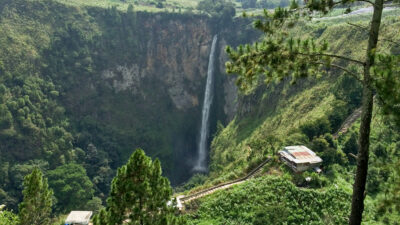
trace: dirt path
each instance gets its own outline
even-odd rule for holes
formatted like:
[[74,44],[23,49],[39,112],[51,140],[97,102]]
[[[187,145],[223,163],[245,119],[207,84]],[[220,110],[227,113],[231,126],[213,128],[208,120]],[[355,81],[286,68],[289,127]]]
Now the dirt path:
[[[356,15],[364,14],[368,13],[372,13],[373,11],[373,7],[367,7],[365,8],[361,8],[353,11],[347,14],[344,14],[336,16],[330,16],[332,17],[326,16],[328,17],[314,18],[313,20],[319,21],[320,20],[327,20],[341,18],[350,17]],[[389,11],[396,9],[396,7],[395,7],[388,6],[383,9],[384,12]]]
[[336,133],[332,135],[334,139],[338,138],[339,134],[342,133],[346,133],[348,130],[353,124],[357,119],[361,117],[362,109],[360,108],[358,108],[348,117],[347,118]]
[[234,185],[242,183],[247,180],[253,177],[259,172],[260,172],[263,167],[271,160],[268,157],[265,161],[258,166],[245,176],[236,180],[221,184],[211,187],[195,193],[185,196],[182,195],[177,197],[177,205],[180,210],[182,210],[184,204],[188,202],[205,196],[213,193],[218,190],[226,189]]

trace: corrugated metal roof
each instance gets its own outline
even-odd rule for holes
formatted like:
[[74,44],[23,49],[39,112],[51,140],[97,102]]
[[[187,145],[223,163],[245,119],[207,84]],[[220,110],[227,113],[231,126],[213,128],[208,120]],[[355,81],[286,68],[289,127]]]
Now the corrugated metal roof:
[[309,152],[305,152],[299,151],[301,152],[295,151],[297,152],[293,151],[291,152],[290,152],[294,157],[298,159],[305,158],[313,157]]
[[70,224],[77,223],[84,224],[88,224],[92,215],[92,211],[71,211],[66,220],[65,223]]
[[287,146],[281,151],[279,153],[288,160],[293,162],[297,164],[302,163],[308,163],[313,164],[322,162],[322,159],[319,157],[312,151],[305,146]]

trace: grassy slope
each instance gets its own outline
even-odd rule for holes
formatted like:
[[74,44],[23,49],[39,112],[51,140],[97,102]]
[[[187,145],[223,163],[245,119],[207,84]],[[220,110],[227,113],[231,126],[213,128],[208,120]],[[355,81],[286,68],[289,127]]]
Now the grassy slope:
[[[239,173],[245,170],[248,165],[246,162],[250,154],[258,154],[257,158],[262,156],[268,152],[262,152],[257,147],[250,147],[254,141],[264,139],[271,137],[285,137],[298,128],[299,125],[306,121],[316,119],[321,117],[333,109],[330,104],[334,99],[333,95],[328,91],[329,82],[323,81],[317,85],[294,96],[286,95],[283,89],[279,96],[274,95],[272,98],[277,97],[280,99],[275,109],[268,109],[268,105],[265,106],[267,115],[263,115],[246,117],[240,120],[236,119],[227,126],[214,140],[212,144],[212,159],[213,165],[218,163],[218,167],[212,170],[215,174],[211,173],[212,178],[217,176],[221,179],[218,168],[222,168],[223,172],[230,171],[226,176],[231,176],[232,173]],[[277,151],[278,146],[270,146]],[[261,104],[268,104],[268,102],[264,102]],[[266,95],[262,97],[268,98]]]
[[[333,109],[332,104],[335,100],[334,94],[337,90],[333,87],[338,76],[334,75],[326,79],[322,79],[313,84],[309,81],[303,81],[303,85],[296,85],[292,87],[288,85],[271,85],[265,93],[261,94],[258,98],[257,106],[253,106],[255,112],[241,118],[237,118],[232,122],[214,138],[212,145],[212,161],[217,163],[219,168],[211,168],[211,177],[214,178],[224,176],[229,173],[242,173],[244,168],[248,166],[245,156],[249,154],[249,151],[255,151],[261,158],[263,154],[259,149],[250,149],[246,147],[252,140],[265,138],[269,136],[285,137],[294,132],[303,123],[329,114]],[[325,40],[329,42],[331,50],[336,53],[343,55],[349,55],[355,58],[362,59],[364,55],[364,46],[366,42],[366,36],[365,32],[346,24],[347,18],[338,23],[329,21],[319,22],[313,22],[304,27],[295,29],[303,29],[310,35],[316,36],[318,41]],[[400,27],[400,17],[396,16],[388,16],[382,26],[382,38],[400,39],[396,34]],[[380,49],[386,52],[390,45],[386,42],[381,42]],[[360,26],[366,24],[365,22],[359,22]],[[233,167],[237,168],[232,171]]]
[[[335,86],[338,76],[336,72],[334,74],[315,83],[305,79],[299,84],[292,86],[288,84],[272,85],[248,96],[242,96],[239,102],[245,102],[249,99],[257,99],[247,105],[252,106],[252,113],[235,118],[225,129],[219,128],[213,140],[211,147],[211,161],[209,178],[206,182],[196,181],[202,184],[189,192],[191,192],[242,176],[253,168],[264,159],[266,155],[277,151],[284,145],[306,143],[306,137],[299,133],[298,126],[305,122],[325,117],[335,111],[334,104],[337,100],[334,94],[337,90]],[[329,19],[322,21],[312,21],[290,32],[300,33],[305,37],[314,37],[318,41],[327,40],[330,44],[330,49],[337,54],[353,56],[352,57],[361,60],[364,56],[364,47],[367,35],[365,31],[347,24],[349,21],[365,27],[366,15],[356,15],[350,17]],[[398,15],[400,8],[392,11],[384,13],[384,19],[382,25],[382,39],[390,37],[396,42],[400,39],[396,34],[400,27],[400,19]],[[389,42],[382,41],[379,46],[381,51],[386,51],[394,46]],[[348,116],[355,107],[346,106]]]
[[[266,90],[256,91],[248,96],[243,97],[240,101],[245,102],[249,99],[253,99],[250,104],[244,104],[249,112],[238,116],[225,128],[219,130],[212,143],[210,173],[208,179],[200,185],[195,190],[241,176],[252,168],[268,155],[274,155],[283,145],[311,143],[299,130],[299,126],[304,123],[325,117],[337,110],[335,104],[338,100],[335,94],[336,88],[337,76],[332,75],[314,83],[304,80],[301,85],[290,86],[286,85],[271,85]],[[190,207],[198,211],[189,211],[188,216],[194,220],[193,224],[220,224],[224,222],[232,224],[245,224],[250,222],[249,218],[257,216],[255,206],[262,207],[270,201],[247,201],[247,196],[251,196],[254,190],[257,194],[257,199],[263,199],[271,195],[276,195],[276,190],[263,186],[265,181],[276,179],[265,177],[246,184],[242,184],[229,191],[222,191],[193,203]],[[365,16],[355,16],[351,19],[347,18],[321,21],[314,21],[301,28],[296,28],[295,32],[306,30],[307,35],[313,36],[320,40],[326,39],[330,44],[332,51],[344,55],[350,55],[355,58],[363,59],[364,53],[364,46],[367,37],[364,31],[346,24],[348,20],[366,26]],[[354,170],[354,164],[348,163],[344,165],[331,165],[322,179],[327,178],[327,182],[319,186],[315,191],[321,194],[328,190],[339,187],[346,197],[351,195]],[[382,204],[387,185],[381,185],[379,189],[375,191],[369,190],[366,200],[365,224],[395,224],[397,214],[382,214],[377,213]],[[371,136],[371,149],[375,149],[377,145],[384,145],[389,153],[394,151],[398,139],[398,132],[384,133],[393,128],[377,110],[372,125],[373,129]],[[382,28],[382,38],[393,38],[398,42],[400,37],[396,34],[400,28],[399,10],[386,13]],[[391,153],[394,158],[389,162],[389,166],[385,166],[381,159],[372,155],[372,170],[380,170],[384,168],[388,171],[386,175],[395,179],[396,174],[393,170],[398,154]],[[330,213],[346,218],[351,198],[345,197],[343,206]],[[275,164],[272,167],[281,171],[277,174],[286,174],[283,179],[298,181],[296,176],[288,176],[289,172],[286,167]],[[338,220],[326,221],[321,217],[314,223],[307,219],[303,220],[307,224],[343,224]],[[337,151],[341,152],[350,134],[340,138],[336,143]],[[380,42],[380,51],[387,51],[393,46],[386,42]],[[294,207],[292,210],[304,215],[301,207]],[[346,105],[347,116],[355,106]],[[232,195],[244,198],[239,201],[232,200]],[[351,130],[356,133],[359,125],[357,122]],[[258,193],[256,189],[261,187],[265,188]],[[375,179],[370,175],[370,184]],[[289,219],[289,224],[298,224]],[[283,204],[289,204],[286,200],[282,200]],[[376,177],[384,176],[380,174]]]
[[333,187],[328,188],[323,191],[296,188],[290,181],[284,178],[273,176],[264,176],[236,186],[227,191],[219,191],[212,195],[191,203],[190,207],[199,207],[195,216],[187,215],[190,221],[189,224],[254,224],[256,216],[265,219],[264,222],[258,224],[279,224],[284,221],[290,224],[344,224],[346,219],[346,212],[349,208],[348,200],[351,196],[340,189]]

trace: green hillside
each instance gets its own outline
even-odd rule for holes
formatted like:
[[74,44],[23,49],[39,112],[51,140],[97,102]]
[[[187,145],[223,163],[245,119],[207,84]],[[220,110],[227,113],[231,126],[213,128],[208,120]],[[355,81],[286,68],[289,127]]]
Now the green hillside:
[[[294,173],[279,161],[272,162],[266,166],[258,177],[246,182],[237,185],[230,189],[218,191],[206,197],[188,203],[186,207],[186,216],[191,224],[262,224],[254,221],[276,221],[276,224],[344,224],[347,218],[351,201],[352,186],[355,167],[355,160],[347,153],[355,153],[357,149],[356,137],[358,132],[359,122],[357,122],[351,127],[349,132],[340,136],[338,140],[332,140],[328,134],[314,139],[310,142],[294,142],[294,144],[304,144],[317,151],[324,159],[324,172],[318,175],[313,172],[307,172],[300,175]],[[366,207],[364,215],[364,224],[397,224],[400,215],[397,210],[398,204],[397,200],[399,172],[398,170],[400,134],[398,127],[389,121],[378,108],[374,111],[373,130],[371,137],[371,158],[367,188]],[[290,136],[282,146],[292,144]],[[227,173],[227,179],[232,179],[233,173]],[[307,176],[312,178],[311,182],[304,181]],[[320,147],[325,150],[321,152]]]
[[[193,224],[264,224],[254,222],[257,217],[278,218],[277,224],[345,224],[348,216],[355,170],[355,160],[350,154],[357,154],[357,141],[359,122],[354,123],[349,131],[336,139],[332,137],[346,118],[360,105],[361,87],[354,78],[341,75],[333,69],[327,76],[316,80],[302,79],[293,84],[285,81],[266,86],[261,81],[251,89],[240,96],[238,114],[225,128],[220,124],[211,146],[210,174],[207,178],[195,177],[189,182],[187,187],[198,185],[192,192],[223,182],[236,179],[245,175],[269,156],[275,159],[265,168],[262,177],[238,185],[230,190],[222,190],[203,198],[188,203],[188,218],[194,219]],[[397,190],[393,181],[399,178],[397,167],[399,159],[398,147],[400,134],[397,126],[389,116],[385,116],[377,99],[374,112],[371,139],[371,159],[367,184],[366,203],[364,224],[396,224],[399,217],[396,211],[397,203],[390,200]],[[318,41],[327,40],[333,52],[357,58],[363,57],[362,45],[365,44],[365,32],[346,23],[357,21],[360,27],[366,24],[362,17],[357,16],[351,20],[347,18],[308,22],[300,27],[295,27],[292,32],[307,31],[301,35],[314,37]],[[300,175],[294,173],[277,159],[277,152],[288,145],[305,145],[316,151],[324,161],[324,172],[319,175],[313,172],[306,172]],[[395,42],[399,41],[400,37],[394,34],[400,30],[400,18],[397,10],[387,14],[384,20],[382,39],[395,37]],[[397,46],[389,42],[381,41],[380,50],[400,54]],[[319,209],[314,201],[325,201],[331,194],[338,197],[323,204],[323,209]],[[276,186],[275,181],[290,183],[290,190]],[[275,214],[275,210],[283,214],[284,220],[280,220]],[[311,193],[318,195],[306,200],[300,200]],[[288,199],[284,196],[296,197],[296,201]],[[311,177],[311,182],[304,181],[307,176]],[[279,194],[282,189],[288,190]],[[311,211],[307,212],[309,206]]]
[[[334,134],[345,118],[353,112],[360,104],[361,88],[355,79],[339,75],[338,71],[332,70],[327,77],[322,77],[314,81],[306,79],[299,80],[296,84],[290,84],[286,81],[279,84],[266,86],[262,85],[255,86],[250,93],[244,93],[240,96],[238,113],[234,120],[225,128],[219,128],[211,146],[211,170],[210,177],[224,180],[229,176],[236,177],[263,160],[266,155],[276,153],[282,146],[301,143],[306,144],[310,142],[313,137],[327,133]],[[342,19],[341,23],[336,23],[332,25],[330,21],[316,22],[311,22],[301,27],[294,28],[292,32],[307,31],[301,35],[314,36],[318,41],[327,40],[331,49],[336,53],[352,56],[356,58],[362,57],[362,46],[365,42],[364,33],[358,29],[347,24],[347,19]],[[393,16],[396,12],[389,12],[383,26],[383,36],[394,37],[400,26],[399,16]],[[304,130],[310,123],[320,124],[320,130],[308,137]],[[380,48],[386,51],[398,52],[396,46],[383,41]],[[361,27],[364,22],[360,22]]]
[[[164,173],[175,186],[191,177],[191,161],[195,159],[199,121],[210,48],[213,33],[218,30],[224,43],[235,44],[254,39],[256,33],[242,28],[250,24],[249,20],[234,20],[230,17],[218,23],[208,16],[191,13],[144,12],[132,7],[124,9],[113,6],[100,7],[93,5],[66,4],[58,1],[44,0],[36,1],[18,0],[0,2],[0,164],[0,202],[15,210],[22,197],[22,178],[32,171],[34,167],[40,167],[44,174],[66,171],[76,171],[78,179],[73,181],[86,183],[90,179],[87,191],[80,198],[85,201],[94,197],[93,202],[105,201],[109,191],[111,180],[117,168],[124,164],[135,148],[144,148],[147,154],[162,161]],[[214,94],[216,105],[211,116],[214,124],[218,120],[225,121],[229,112],[224,112],[225,100],[224,88]],[[218,69],[217,84],[223,86],[227,79]],[[57,210],[64,211],[63,206],[59,202]],[[217,51],[220,55],[222,45]],[[182,157],[188,159],[182,163]]]
[[341,189],[333,187],[327,188],[322,191],[305,188],[303,189],[298,188],[291,182],[286,177],[268,176],[264,176],[236,186],[228,191],[221,191],[196,202],[192,202],[190,206],[196,208],[196,214],[188,216],[189,224],[295,224],[344,224],[347,219],[347,214],[350,205],[348,203],[351,196]]
[[[260,33],[252,28],[254,19],[263,13],[263,8],[287,7],[290,1],[280,0],[243,0],[239,1],[211,0],[1,0],[0,5],[0,205],[5,204],[5,212],[0,212],[0,224],[18,224],[18,205],[23,199],[24,177],[39,168],[52,191],[51,224],[63,224],[67,213],[72,210],[93,210],[99,219],[119,205],[107,200],[112,185],[119,202],[131,201],[121,206],[121,215],[128,216],[136,196],[130,190],[134,185],[139,196],[150,189],[154,189],[146,198],[154,200],[144,211],[151,209],[150,218],[158,213],[159,203],[165,208],[164,222],[190,224],[346,224],[350,210],[358,147],[357,139],[360,125],[359,120],[351,125],[346,133],[333,137],[347,117],[361,106],[362,87],[355,77],[342,75],[338,70],[331,68],[326,75],[311,78],[287,79],[266,85],[261,76],[247,90],[238,93],[234,82],[236,75],[226,76],[224,64],[229,58],[223,50],[227,45],[233,47],[259,39]],[[399,124],[388,115],[380,96],[376,95],[372,123],[369,171],[365,201],[364,225],[399,224],[400,136]],[[285,31],[289,36],[314,38],[317,43],[328,41],[330,52],[359,59],[364,59],[370,13],[343,16],[347,6],[324,15],[316,14],[313,20],[305,19]],[[193,174],[193,163],[196,159],[198,136],[211,42],[215,34],[219,34],[215,59],[215,92],[210,117],[210,148],[207,173]],[[306,145],[320,156],[324,161],[322,174],[309,171],[298,174],[293,172],[278,159],[277,152],[288,145]],[[192,193],[243,177],[267,159],[272,158],[257,176],[228,189],[220,190],[187,203],[181,212],[165,205],[171,197],[171,183],[175,191],[174,196]],[[400,55],[400,8],[393,6],[384,12],[378,51],[396,55]],[[142,148],[141,158],[157,164],[145,173],[146,179],[136,178],[136,171],[123,166],[136,148]],[[119,168],[119,174],[131,178],[132,184],[121,177],[113,184],[112,180]],[[157,182],[162,185],[163,197],[158,196]],[[141,168],[133,159],[128,163],[134,168]],[[366,4],[355,4],[352,9],[364,8]],[[245,11],[252,17],[243,18],[239,15]],[[117,181],[126,192],[118,190]],[[395,98],[393,107],[398,108]]]
[[[164,161],[164,169],[170,176],[173,169],[177,172],[177,181],[184,179],[191,171],[174,169],[174,154],[181,155],[176,149],[187,150],[183,147],[195,142],[197,122],[195,118],[199,112],[199,107],[191,107],[185,111],[176,108],[166,93],[168,87],[159,79],[149,78],[141,83],[138,91],[132,93],[130,86],[125,92],[112,89],[113,80],[107,81],[102,74],[109,70],[118,74],[118,68],[122,67],[131,74],[136,73],[134,63],[138,67],[146,63],[146,56],[153,48],[144,44],[155,33],[161,30],[167,30],[168,22],[172,21],[178,26],[183,21],[198,29],[198,38],[207,37],[209,26],[198,16],[198,25],[194,20],[193,15],[173,14],[162,14],[157,26],[142,27],[136,24],[155,23],[151,15],[144,12],[137,15],[136,11],[120,11],[115,8],[90,8],[64,5],[56,1],[2,1],[0,8],[0,79],[1,83],[0,114],[0,163],[1,167],[0,186],[0,202],[15,209],[21,197],[22,178],[36,166],[46,171],[51,171],[64,164],[75,163],[82,165],[85,169],[84,176],[89,176],[97,196],[104,198],[108,193],[111,180],[117,167],[124,163],[135,148],[140,147],[145,148],[147,153]],[[186,65],[192,72],[193,79],[200,83],[190,87],[194,98],[200,97],[202,90],[202,79],[196,69]],[[155,64],[149,74],[155,76],[169,70]],[[177,39],[183,42],[192,35],[192,28],[188,27]],[[155,41],[167,46],[171,40],[156,39]],[[207,66],[205,59],[198,67]],[[205,29],[199,30],[199,23]],[[157,85],[159,92],[154,91]]]

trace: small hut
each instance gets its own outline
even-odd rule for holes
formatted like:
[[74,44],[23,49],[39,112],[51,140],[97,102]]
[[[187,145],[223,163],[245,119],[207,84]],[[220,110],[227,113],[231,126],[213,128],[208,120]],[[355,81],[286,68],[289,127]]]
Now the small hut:
[[293,171],[298,173],[303,172],[311,168],[317,168],[316,171],[321,171],[317,169],[322,163],[322,159],[318,156],[311,150],[305,146],[287,146],[281,151],[279,151],[279,154],[281,161],[285,162]]
[[65,225],[88,225],[90,221],[90,219],[93,213],[92,211],[71,211],[67,218],[65,222]]

